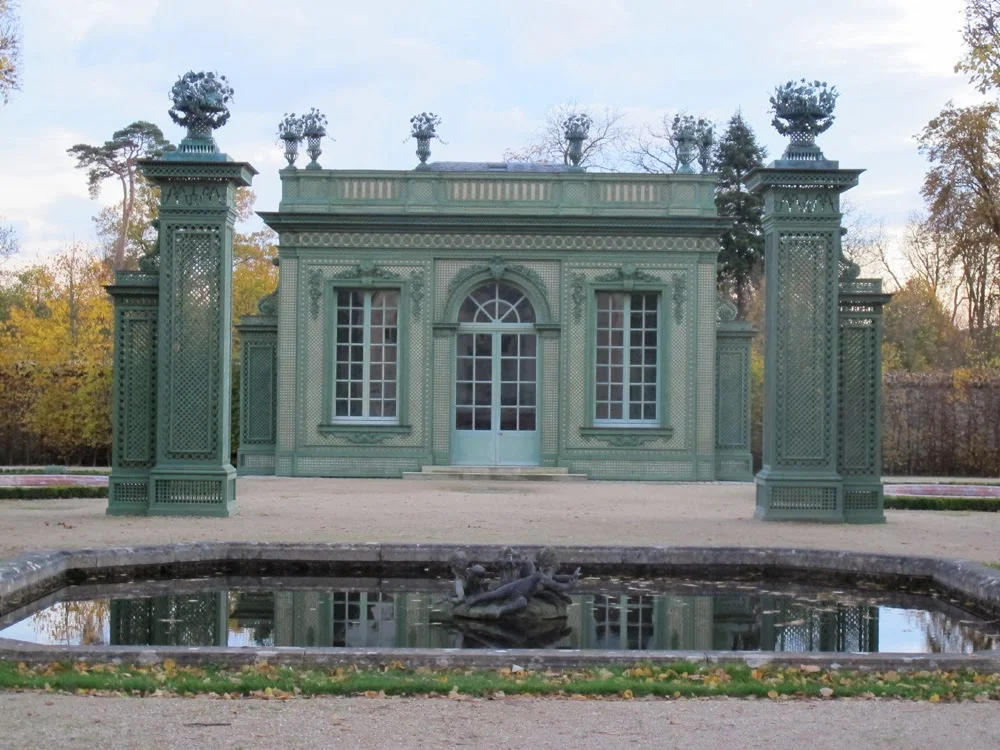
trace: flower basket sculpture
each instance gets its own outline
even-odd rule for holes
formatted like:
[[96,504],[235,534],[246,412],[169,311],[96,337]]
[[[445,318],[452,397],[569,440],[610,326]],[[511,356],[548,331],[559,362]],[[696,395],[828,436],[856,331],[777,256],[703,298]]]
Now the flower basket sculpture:
[[322,138],[327,135],[326,127],[328,123],[327,118],[315,108],[311,108],[309,112],[301,117],[302,134],[307,142],[307,151],[311,160],[305,169],[321,169],[318,158],[322,153],[321,144]]
[[676,172],[682,174],[694,174],[692,165],[697,157],[703,171],[707,171],[707,167],[713,141],[713,128],[710,122],[702,118],[697,119],[690,115],[678,114],[673,119],[670,130],[670,138],[676,151],[677,159],[677,165]]
[[284,155],[290,169],[295,169],[294,164],[298,156],[299,145],[304,138],[302,118],[295,115],[286,113],[278,126],[278,138],[284,145]]
[[815,143],[816,136],[830,128],[835,118],[833,113],[839,93],[835,87],[828,87],[826,82],[815,81],[809,82],[803,78],[798,82],[790,81],[778,87],[770,98],[771,110],[775,116],[771,123],[780,134],[789,136],[790,142],[782,158],[790,160],[824,160],[823,152]]
[[168,113],[174,123],[187,128],[187,135],[181,142],[177,152],[180,158],[196,158],[200,155],[218,159],[219,149],[212,132],[223,126],[230,117],[228,105],[232,100],[234,93],[225,76],[212,72],[198,72],[190,71],[178,79],[169,93],[173,103]]
[[592,125],[592,119],[587,113],[578,113],[568,117],[563,121],[564,135],[568,143],[567,155],[574,169],[584,170],[579,165],[583,155],[583,141],[589,137],[589,132]]
[[420,161],[416,169],[428,169],[426,162],[431,153],[430,148],[430,141],[434,138],[440,139],[436,131],[441,122],[440,116],[427,112],[423,112],[410,118],[411,132],[411,137],[417,140],[417,147],[416,154]]

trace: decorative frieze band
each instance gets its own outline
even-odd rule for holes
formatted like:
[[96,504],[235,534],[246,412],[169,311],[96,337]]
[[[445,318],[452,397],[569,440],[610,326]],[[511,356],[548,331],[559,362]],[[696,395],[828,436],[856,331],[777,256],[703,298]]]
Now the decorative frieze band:
[[282,234],[280,240],[283,248],[340,247],[346,248],[403,249],[479,250],[498,251],[502,250],[555,251],[573,250],[584,251],[641,251],[694,252],[718,252],[718,241],[710,237],[639,237],[576,235],[468,234],[426,233],[295,232]]

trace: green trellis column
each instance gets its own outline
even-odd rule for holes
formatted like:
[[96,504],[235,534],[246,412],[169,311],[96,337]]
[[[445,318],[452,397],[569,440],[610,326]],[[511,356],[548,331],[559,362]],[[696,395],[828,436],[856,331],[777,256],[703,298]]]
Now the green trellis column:
[[160,188],[159,248],[160,280],[157,398],[156,464],[151,473],[149,514],[226,516],[234,509],[236,472],[230,461],[230,395],[231,389],[233,225],[236,218],[234,203],[237,188],[248,186],[257,171],[247,163],[236,162],[188,137],[177,152],[141,163],[144,176]]
[[274,459],[276,443],[277,388],[277,291],[262,299],[258,306],[260,314],[241,317],[237,330],[240,335],[240,412],[238,463],[238,474],[274,474]]
[[838,468],[838,290],[841,261],[841,231],[840,194],[856,185],[862,170],[841,170],[837,162],[796,154],[791,147],[784,158],[752,173],[747,186],[764,197],[765,267],[765,368],[763,438],[763,469],[756,477],[757,497],[756,518],[769,520],[792,519],[844,521],[843,484]]
[[878,279],[841,280],[839,294],[839,424],[838,469],[844,481],[844,521],[856,523],[884,523],[884,495],[881,478],[881,379],[882,311],[890,296],[882,292],[882,282]]
[[731,300],[720,297],[717,306],[716,339],[715,450],[715,475],[717,480],[736,481],[750,481],[753,475],[751,447],[751,343],[757,332],[751,324],[737,320],[737,307]]
[[118,271],[114,285],[106,287],[114,303],[114,336],[112,410],[112,470],[109,482],[109,500],[107,510],[108,515],[146,515],[149,504],[149,475],[155,459],[157,343],[157,321],[159,280],[154,268],[147,262],[147,268],[139,271]]

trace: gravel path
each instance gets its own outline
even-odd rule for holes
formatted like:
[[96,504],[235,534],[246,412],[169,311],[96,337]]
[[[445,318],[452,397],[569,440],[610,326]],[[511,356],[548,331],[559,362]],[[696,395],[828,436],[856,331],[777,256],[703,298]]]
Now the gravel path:
[[731,699],[672,701],[586,701],[514,698],[490,701],[485,700],[332,698],[283,702],[252,700],[97,698],[36,694],[0,694],[0,747],[13,749],[113,747],[117,750],[212,748],[373,748],[531,748],[535,750],[683,747],[687,749],[742,748],[794,749],[897,748],[908,750],[953,747],[968,750],[995,750],[1000,732],[1000,714],[995,703],[941,705],[896,701],[814,701],[778,702]]
[[[1000,561],[1000,513],[889,511],[886,525],[860,526],[756,522],[752,484],[546,483],[242,478],[238,480],[239,514],[229,519],[107,517],[105,500],[0,501],[0,560],[28,550],[179,542],[200,540],[538,543],[571,544],[786,546],[968,557],[989,562]],[[883,701],[784,702],[729,700],[661,702],[585,702],[527,699],[459,702],[429,699],[325,699],[284,702],[98,698],[0,692],[0,748],[232,748],[430,748],[434,747],[547,748],[686,747],[857,748],[995,748],[1000,731],[1000,714],[995,703],[940,705]]]
[[318,542],[427,542],[759,546],[803,547],[961,557],[990,562],[1000,561],[1000,513],[889,511],[885,525],[854,525],[754,521],[754,487],[748,484],[665,484],[605,482],[498,482],[484,483],[358,479],[299,479],[262,477],[238,479],[239,513],[232,518],[106,517],[104,499],[0,501],[0,560],[27,550],[132,545],[206,540]]

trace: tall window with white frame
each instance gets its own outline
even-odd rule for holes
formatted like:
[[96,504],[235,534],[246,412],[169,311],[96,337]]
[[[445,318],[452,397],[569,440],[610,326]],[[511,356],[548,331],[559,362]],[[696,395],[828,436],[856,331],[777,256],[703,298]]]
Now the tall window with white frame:
[[596,296],[597,310],[596,342],[595,401],[594,424],[598,426],[624,426],[651,427],[659,425],[659,293],[598,292]]
[[399,290],[361,290],[339,289],[336,296],[336,324],[334,404],[333,422],[338,423],[398,423],[398,334]]

